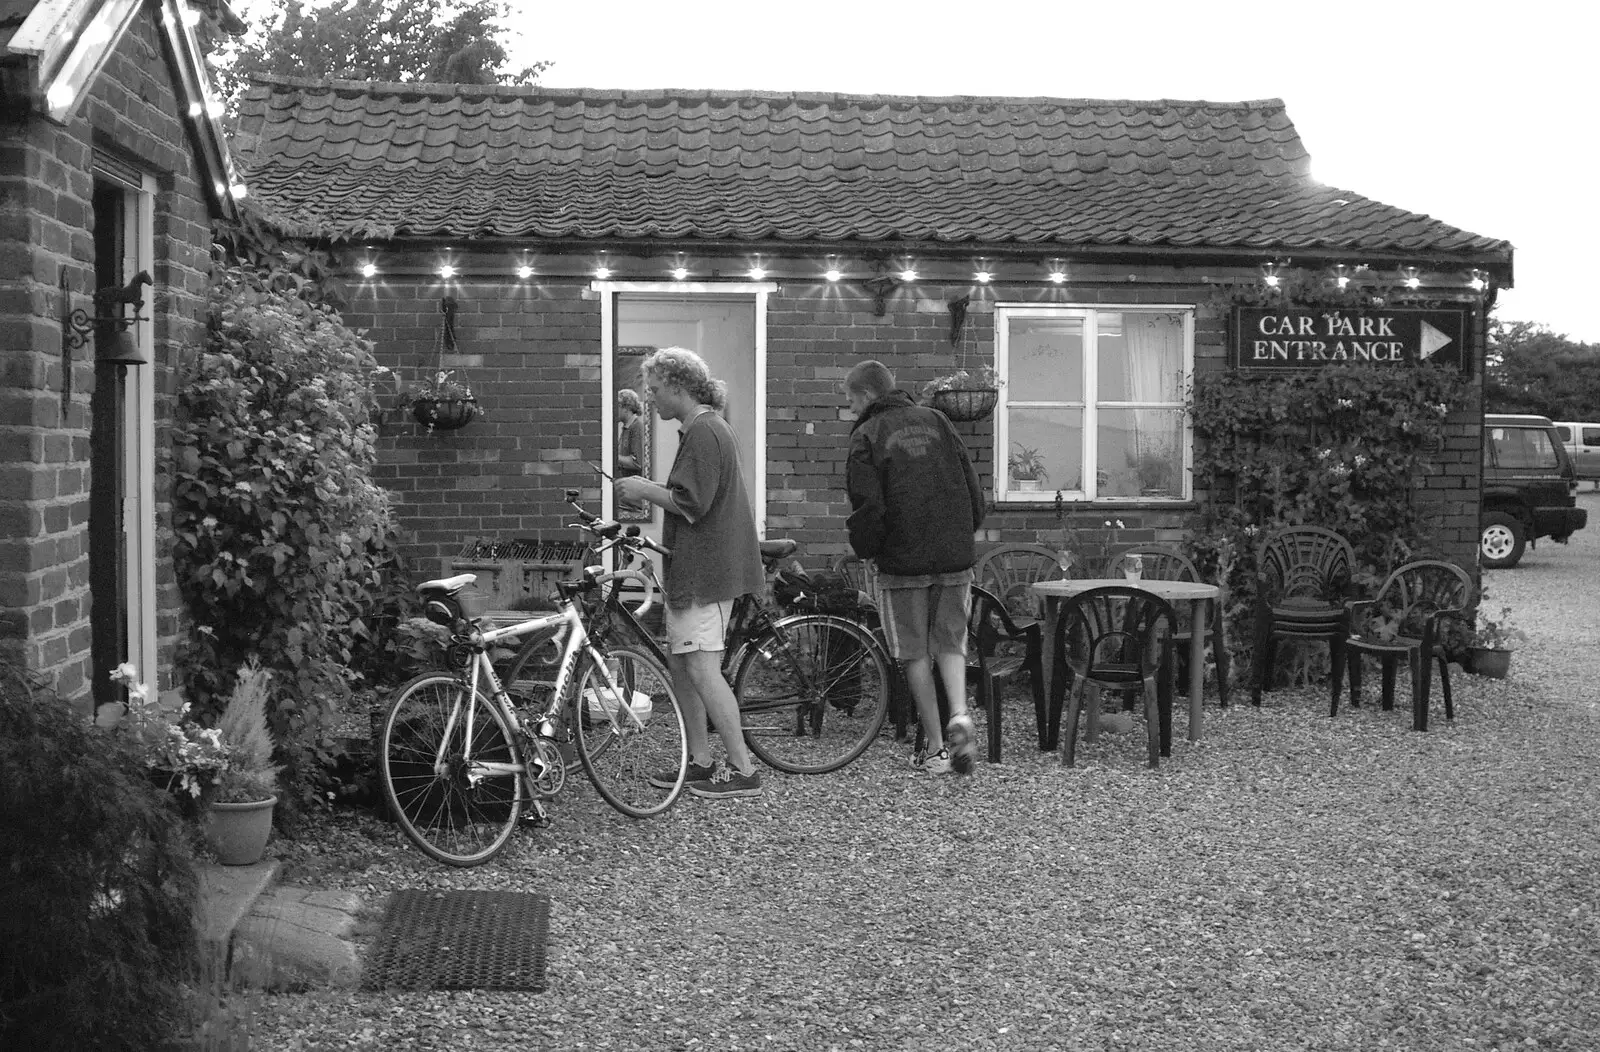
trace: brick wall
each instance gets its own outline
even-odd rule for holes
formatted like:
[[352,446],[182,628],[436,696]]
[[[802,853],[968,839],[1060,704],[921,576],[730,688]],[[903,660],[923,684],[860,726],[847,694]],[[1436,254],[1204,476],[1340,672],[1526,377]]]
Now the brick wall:
[[[158,30],[147,8],[118,45],[70,124],[62,128],[36,116],[21,126],[9,124],[0,138],[0,391],[0,607],[0,653],[53,677],[63,697],[83,699],[90,670],[88,553],[89,407],[94,381],[91,344],[74,351],[72,398],[63,422],[59,273],[65,266],[74,306],[91,310],[94,269],[91,198],[94,146],[112,152],[156,178],[154,295],[147,289],[144,315],[154,320],[157,458],[165,448],[181,359],[192,355],[204,333],[204,291],[209,258],[210,220]],[[170,687],[170,657],[180,630],[180,603],[171,569],[168,474],[158,469],[156,481],[159,686]]]
[[[461,431],[425,433],[406,415],[391,413],[381,450],[380,482],[396,492],[397,508],[423,572],[437,571],[468,537],[569,539],[562,491],[577,486],[598,502],[590,460],[600,456],[600,373],[601,305],[580,280],[490,283],[397,278],[359,286],[346,319],[375,338],[379,359],[413,381],[435,363],[440,297],[457,296],[459,353],[445,358],[445,367],[461,371],[489,412]],[[858,287],[786,280],[767,300],[767,535],[799,538],[812,565],[823,565],[846,550],[843,463],[851,422],[839,387],[850,366],[868,357],[884,360],[907,390],[959,366],[993,361],[993,302],[1192,303],[1201,305],[1196,322],[1196,371],[1226,368],[1227,318],[1206,306],[1210,285],[1193,278],[1152,284],[1148,270],[1136,286],[1123,276],[1044,290],[1031,286],[985,288],[920,284],[896,291],[882,317],[874,315],[872,297]],[[1125,542],[1177,541],[1192,522],[1197,504],[1104,506],[1058,515],[1051,495],[1038,505],[1006,505],[989,515],[992,539],[1049,541],[1064,529],[1100,531],[1109,507],[1126,525]],[[1479,442],[1476,407],[1453,414],[1435,472],[1420,482],[1418,500],[1442,503],[1448,555],[1469,566],[1475,561]],[[993,423],[958,424],[968,439],[986,489],[993,483]],[[951,346],[948,301],[973,295],[961,347]]]

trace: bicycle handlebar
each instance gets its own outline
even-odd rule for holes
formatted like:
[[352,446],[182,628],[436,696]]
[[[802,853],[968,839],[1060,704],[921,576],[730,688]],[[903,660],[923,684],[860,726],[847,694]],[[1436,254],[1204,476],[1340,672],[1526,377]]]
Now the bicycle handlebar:
[[620,522],[603,519],[587,510],[580,504],[578,491],[569,489],[566,493],[567,502],[575,509],[580,521],[567,524],[572,527],[582,529],[607,542],[596,550],[602,552],[616,545],[622,545],[627,550],[635,553],[642,549],[656,552],[664,556],[670,556],[670,550],[641,534],[638,526],[630,526],[624,531]]
[[655,582],[651,576],[642,571],[630,568],[613,571],[605,571],[597,567],[589,567],[586,572],[597,584],[610,584],[615,587],[625,580],[631,579],[636,581],[642,586],[644,595],[643,601],[632,611],[634,618],[643,618],[654,602],[654,594]]
[[652,539],[642,534],[639,527],[631,524],[625,531],[626,538],[632,545],[656,552],[664,556],[670,556],[670,550],[656,542]]

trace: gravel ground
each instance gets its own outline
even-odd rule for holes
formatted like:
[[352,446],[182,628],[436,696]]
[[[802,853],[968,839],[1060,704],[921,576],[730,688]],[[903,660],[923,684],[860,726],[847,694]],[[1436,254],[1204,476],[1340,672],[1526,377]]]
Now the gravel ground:
[[1600,859],[1594,810],[1600,773],[1600,640],[1594,622],[1600,584],[1600,494],[1583,493],[1593,525],[1567,546],[1543,545],[1516,569],[1488,575],[1494,603],[1509,603],[1531,637],[1504,682],[1456,675],[1457,719],[1416,735],[1406,709],[1345,711],[1330,721],[1322,692],[1276,692],[1263,708],[1207,709],[1204,741],[1183,742],[1185,715],[1175,712],[1175,754],[1153,773],[1142,766],[1142,733],[1106,734],[1069,770],[1030,742],[1027,702],[1013,699],[1003,765],[982,765],[973,779],[930,779],[909,770],[907,747],[884,740],[846,771],[810,779],[769,774],[763,799],[716,803],[686,798],[668,816],[638,824],[612,813],[585,784],[572,784],[554,806],[555,825],[523,835],[494,863],[466,872],[434,865],[371,815],[346,810],[279,848],[287,881],[381,895],[404,886],[547,891],[554,899],[547,993],[314,992],[257,998],[249,1038],[254,1049],[1031,1049],[1594,1050],[1600,1040]]

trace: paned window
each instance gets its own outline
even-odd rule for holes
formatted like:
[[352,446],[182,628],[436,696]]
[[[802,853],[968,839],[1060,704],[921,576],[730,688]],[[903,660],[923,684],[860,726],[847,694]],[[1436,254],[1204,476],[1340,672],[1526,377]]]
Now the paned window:
[[997,449],[1005,450],[1004,466],[996,464],[996,494],[1001,501],[1053,501],[1058,492],[1064,501],[1176,501],[1190,498],[1191,435],[1183,402],[1193,364],[1194,309],[1187,306],[1072,306],[996,305],[996,369],[1005,380],[996,414]]

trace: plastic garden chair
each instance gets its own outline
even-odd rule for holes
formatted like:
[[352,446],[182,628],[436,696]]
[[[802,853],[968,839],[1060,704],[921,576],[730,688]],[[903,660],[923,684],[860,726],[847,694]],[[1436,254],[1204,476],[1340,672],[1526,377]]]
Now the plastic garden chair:
[[988,743],[988,762],[995,763],[1001,760],[1002,689],[1022,672],[1029,677],[1040,740],[1045,738],[1047,717],[1042,678],[1041,625],[1035,621],[1020,623],[1014,621],[996,595],[976,585],[972,590],[968,646],[968,675],[975,682],[977,702],[987,713]]
[[[1382,670],[1382,710],[1393,709],[1397,666],[1403,657],[1411,673],[1413,729],[1426,732],[1433,661],[1439,666],[1446,719],[1454,718],[1443,622],[1456,619],[1470,628],[1472,621],[1468,613],[1476,591],[1471,577],[1459,566],[1440,560],[1416,560],[1395,569],[1381,585],[1374,598],[1345,604],[1351,634],[1346,642],[1351,706],[1360,706],[1362,657],[1371,655],[1380,659]],[[1329,715],[1337,715],[1338,697],[1335,693]]]
[[979,559],[974,570],[976,584],[996,596],[1014,619],[1039,619],[1041,612],[1041,601],[1029,588],[1036,581],[1067,578],[1073,559],[1072,555],[1043,545],[1024,543],[1006,543],[993,548]]
[[1326,641],[1330,650],[1331,699],[1337,700],[1345,671],[1345,644],[1348,634],[1345,603],[1351,599],[1355,556],[1351,544],[1336,532],[1317,526],[1296,526],[1274,532],[1263,540],[1257,551],[1257,584],[1254,607],[1255,680],[1251,702],[1259,707],[1263,691],[1271,689],[1275,668],[1276,646],[1280,639]]
[[[1181,581],[1202,581],[1192,561],[1174,546],[1155,544],[1131,546],[1118,552],[1111,564],[1110,577],[1121,576],[1134,555],[1138,557],[1143,577],[1158,580]],[[1209,604],[1213,616],[1210,625],[1195,626],[1190,623],[1191,617],[1182,606],[1177,608],[1179,620],[1174,636],[1180,656],[1188,655],[1190,641],[1195,630],[1209,636],[1217,672],[1220,707],[1228,706],[1231,662],[1223,642],[1221,628],[1223,602],[1219,600]]]
[[1109,586],[1087,590],[1063,600],[1052,643],[1053,672],[1049,703],[1047,740],[1052,748],[1059,737],[1063,700],[1067,705],[1063,761],[1070,766],[1075,763],[1077,727],[1086,694],[1092,687],[1096,693],[1090,704],[1087,741],[1098,737],[1099,690],[1127,691],[1135,688],[1143,694],[1149,752],[1148,767],[1156,768],[1161,756],[1170,756],[1175,614],[1170,604],[1149,592],[1129,586]]

